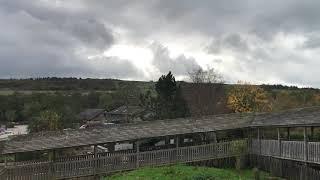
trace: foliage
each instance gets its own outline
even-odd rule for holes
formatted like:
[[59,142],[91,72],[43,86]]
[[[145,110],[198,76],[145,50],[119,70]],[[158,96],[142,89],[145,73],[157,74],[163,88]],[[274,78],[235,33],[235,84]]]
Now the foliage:
[[[237,171],[233,169],[221,169],[205,167],[200,167],[181,165],[176,165],[174,166],[169,166],[154,168],[146,168],[140,169],[130,172],[121,173],[114,175],[110,177],[106,177],[105,179],[116,180],[124,180],[147,179],[176,180],[200,180],[204,179],[208,180],[213,179],[237,180],[244,179],[253,179],[253,173],[251,170],[247,170]],[[267,178],[268,174],[262,172],[261,177],[263,178]]]
[[255,85],[251,85],[247,83],[241,83],[243,84],[238,84],[233,86],[230,90],[228,94],[228,100],[227,98],[228,107],[234,111],[235,112],[260,112],[271,111],[271,105],[267,92],[260,87]]
[[155,109],[156,117],[159,119],[169,119],[181,117],[185,117],[189,115],[189,111],[185,101],[182,96],[181,87],[176,84],[175,78],[171,72],[170,72],[166,75],[161,76],[155,86],[157,96],[155,100]]
[[247,145],[246,141],[240,140],[236,140],[238,141],[232,141],[231,146],[232,154],[239,155],[243,154],[243,153],[247,152]]
[[139,101],[139,105],[145,109],[146,110],[148,110],[152,112],[155,111],[155,105],[156,97],[152,95],[152,93],[149,89],[147,92],[143,94],[143,93],[140,94]]
[[34,119],[29,125],[29,131],[31,132],[50,131],[54,131],[58,130],[62,128],[61,116],[59,116],[56,112],[47,110],[40,112],[39,116],[38,117],[34,117]]

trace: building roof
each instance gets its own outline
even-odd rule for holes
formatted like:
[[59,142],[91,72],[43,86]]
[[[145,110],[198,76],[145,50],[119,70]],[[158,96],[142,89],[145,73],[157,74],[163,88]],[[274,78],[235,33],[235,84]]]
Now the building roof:
[[186,134],[191,133],[213,131],[229,129],[242,128],[248,126],[252,120],[252,116],[237,114],[229,114],[231,115],[210,116],[198,118],[185,118],[166,120],[161,120],[124,125],[116,127],[112,127],[103,129],[88,129],[68,131],[42,133],[17,138],[7,142],[1,154],[8,154],[22,152],[56,149],[81,146],[85,146],[97,144],[102,144],[112,142],[132,140],[145,138],[158,137],[169,135]]
[[264,113],[256,114],[254,120],[251,124],[250,127],[255,127],[282,126],[290,127],[295,126],[311,126],[320,125],[320,106],[315,106],[317,107],[300,108],[292,109],[284,111],[269,113]]
[[127,106],[123,105],[125,106],[120,106],[120,107],[109,112],[108,113],[108,114],[115,115],[133,115],[138,114],[144,111],[140,106]]
[[295,109],[287,111],[268,113],[246,113],[242,114],[238,113],[209,116],[194,118],[184,118],[165,120],[160,120],[123,125],[115,127],[101,129],[90,129],[56,132],[50,132],[24,136],[7,141],[3,149],[2,154],[9,154],[23,152],[56,149],[81,146],[87,146],[97,144],[104,144],[110,142],[124,141],[133,140],[171,135],[185,134],[203,132],[215,131],[263,126],[297,126],[320,125],[320,107],[310,107],[312,108]]
[[91,120],[103,113],[106,111],[103,109],[87,109],[83,111],[84,112],[79,113],[78,117],[83,120]]

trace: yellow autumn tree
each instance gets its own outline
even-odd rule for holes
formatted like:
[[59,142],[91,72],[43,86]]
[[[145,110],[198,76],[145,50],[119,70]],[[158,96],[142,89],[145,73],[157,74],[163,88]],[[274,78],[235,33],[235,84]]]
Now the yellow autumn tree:
[[248,83],[244,82],[238,82],[238,84],[233,86],[230,90],[229,89],[227,103],[229,108],[236,112],[266,112],[271,111],[271,104],[269,100],[268,96],[264,89],[256,85],[252,85]]

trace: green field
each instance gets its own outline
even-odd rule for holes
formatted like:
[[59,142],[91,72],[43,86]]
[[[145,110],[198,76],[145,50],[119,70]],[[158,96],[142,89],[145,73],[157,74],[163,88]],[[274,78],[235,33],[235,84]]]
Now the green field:
[[[254,180],[253,170],[244,170],[238,171],[234,169],[221,169],[205,167],[201,167],[181,165],[176,165],[174,166],[170,166],[155,168],[145,168],[129,172],[122,173],[116,174],[112,176],[103,178],[106,180],[181,180],[239,180]],[[266,179],[269,177],[267,173],[260,173],[260,180]]]

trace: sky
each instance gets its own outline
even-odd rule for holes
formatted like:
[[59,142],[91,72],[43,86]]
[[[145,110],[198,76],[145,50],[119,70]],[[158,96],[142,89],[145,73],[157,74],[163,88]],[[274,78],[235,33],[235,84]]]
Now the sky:
[[281,84],[314,87],[320,88],[320,59],[320,0],[314,0],[240,0],[110,0],[0,0],[0,78],[61,77],[113,78],[129,80],[157,80],[162,75],[172,71],[178,80],[187,80],[187,74],[194,69],[212,67],[222,74],[226,82],[233,83],[240,80],[257,84]]

